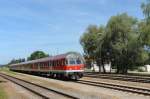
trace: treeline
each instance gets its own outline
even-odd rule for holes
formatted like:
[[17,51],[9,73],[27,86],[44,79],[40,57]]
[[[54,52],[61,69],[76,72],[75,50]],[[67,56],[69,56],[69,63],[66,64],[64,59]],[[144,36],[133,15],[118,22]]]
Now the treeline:
[[111,62],[112,66],[117,69],[116,73],[127,73],[128,69],[131,69],[137,66],[141,66],[145,64],[149,64],[150,62],[150,1],[148,0],[147,1],[147,2],[141,4],[141,9],[145,17],[143,20],[138,20],[137,18],[130,16],[126,13],[119,14],[111,17],[105,26],[89,25],[89,26],[86,30],[81,37],[80,42],[84,50],[86,60],[87,59],[91,64],[91,62],[95,62],[100,66],[102,66],[104,70],[103,72],[105,72],[104,65],[106,63]]
[[12,64],[19,63],[32,60],[38,59],[46,57],[49,57],[49,55],[42,51],[37,51],[33,52],[29,57],[28,56],[26,60],[26,58],[12,59],[8,64]]

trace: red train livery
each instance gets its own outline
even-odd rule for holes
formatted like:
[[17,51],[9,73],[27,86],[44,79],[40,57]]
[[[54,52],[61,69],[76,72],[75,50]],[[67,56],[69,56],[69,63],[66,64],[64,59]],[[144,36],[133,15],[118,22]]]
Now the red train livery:
[[82,77],[83,76],[84,68],[84,59],[79,53],[75,52],[67,52],[69,53],[54,56],[50,57],[44,58],[39,59],[25,62],[16,64],[11,64],[10,66],[10,70],[21,72],[31,73],[38,74],[44,74],[48,75],[52,77],[67,78],[76,80]]

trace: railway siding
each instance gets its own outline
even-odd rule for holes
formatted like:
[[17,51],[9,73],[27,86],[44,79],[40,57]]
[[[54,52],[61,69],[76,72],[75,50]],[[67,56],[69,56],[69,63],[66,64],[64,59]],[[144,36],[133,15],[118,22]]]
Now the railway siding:
[[143,89],[148,89],[149,91],[150,87],[150,84],[146,83],[132,82],[123,81],[115,80],[106,79],[96,78],[86,77],[84,77],[80,80],[85,80],[94,81],[102,83],[104,83],[116,85],[126,86],[131,87]]
[[128,86],[127,85],[115,84],[109,83],[99,82],[95,81],[97,82],[93,81],[87,80],[79,80],[77,83],[85,84],[93,86],[101,87],[113,89],[123,91],[130,92],[134,93],[141,94],[145,95],[150,96],[150,89],[144,88],[140,88]]
[[73,96],[62,93],[54,90],[52,90],[48,88],[46,88],[42,86],[29,82],[15,77],[4,74],[1,73],[0,76],[1,76],[6,79],[11,81],[25,88],[38,95],[45,99],[51,99],[49,98],[53,99],[57,98],[56,97],[60,99],[60,98],[63,99],[68,99],[72,98],[73,99],[77,99],[77,97],[73,97]]
[[85,73],[84,76],[87,77],[100,78],[106,79],[119,80],[125,81],[136,82],[146,83],[150,83],[150,77],[148,76],[144,76],[138,75],[140,76],[136,75],[126,75],[112,74],[106,74],[92,73]]

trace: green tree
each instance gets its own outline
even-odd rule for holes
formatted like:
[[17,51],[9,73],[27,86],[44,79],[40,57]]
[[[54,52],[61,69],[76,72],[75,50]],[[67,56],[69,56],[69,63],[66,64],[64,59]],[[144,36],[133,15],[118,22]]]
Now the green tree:
[[141,8],[145,17],[145,19],[140,21],[140,22],[135,18],[125,13],[119,14],[110,18],[106,26],[107,27],[99,27],[95,25],[90,25],[84,33],[80,40],[80,42],[83,47],[86,56],[90,57],[100,65],[104,67],[104,63],[108,62],[112,62],[112,65],[117,68],[117,73],[127,73],[128,69],[131,68],[137,68],[137,66],[143,65],[149,63],[150,63],[150,0],[147,0],[147,2],[141,4]]
[[142,41],[143,39],[143,45],[147,46],[148,48],[150,45],[150,0],[146,0],[148,1],[146,3],[142,3],[141,6],[141,8],[145,17],[145,18],[142,22],[141,21],[139,25]]
[[146,3],[142,3],[141,6],[143,13],[145,17],[145,19],[148,25],[149,23],[150,25],[150,0],[146,0],[148,1]]
[[97,47],[98,41],[99,36],[102,36],[99,34],[103,33],[104,29],[104,27],[102,26],[99,27],[95,25],[89,25],[87,29],[83,34],[80,39],[80,43],[82,46],[85,53],[85,55],[89,60],[90,58],[90,64],[92,61],[92,63],[96,61],[97,53],[97,49],[98,45]]
[[[129,63],[130,62],[126,60],[128,60],[130,55],[128,54],[130,53],[128,49],[130,45],[129,46],[129,42],[131,42],[133,38],[131,38],[131,34],[135,34],[135,28],[137,20],[134,18],[130,16],[129,16],[125,13],[121,14],[120,14],[116,16],[112,16],[108,22],[107,25],[107,32],[109,40],[108,45],[109,45],[109,49],[111,49],[111,59],[113,59],[114,60],[113,65],[116,65],[117,67],[117,73],[126,73],[128,68]],[[124,61],[125,60],[127,61]]]
[[101,27],[98,29],[102,30],[98,33],[97,39],[97,43],[96,56],[96,61],[99,67],[99,72],[101,72],[101,66],[103,69],[104,74],[106,71],[104,67],[105,62],[107,61],[108,63],[109,59],[108,61],[108,56],[109,44],[108,46],[109,42],[108,44],[109,40],[106,33],[105,28],[106,27]]
[[97,47],[96,43],[97,45],[97,39],[98,27],[95,25],[89,25],[86,31],[83,35],[80,40],[81,45],[83,46],[84,52],[85,52],[87,56],[89,56],[93,58],[95,55],[96,45]]
[[13,59],[7,64],[14,64],[18,63],[25,62],[25,58],[20,58],[18,59]]
[[42,51],[36,51],[32,53],[27,59],[28,60],[33,60],[42,58],[50,56]]
[[139,23],[139,30],[141,34],[140,33],[142,42],[144,49],[143,54],[141,56],[143,60],[146,60],[145,64],[146,62],[146,64],[150,64],[150,0],[146,0],[148,1],[146,3],[142,3],[141,6],[141,8],[145,17],[146,18]]

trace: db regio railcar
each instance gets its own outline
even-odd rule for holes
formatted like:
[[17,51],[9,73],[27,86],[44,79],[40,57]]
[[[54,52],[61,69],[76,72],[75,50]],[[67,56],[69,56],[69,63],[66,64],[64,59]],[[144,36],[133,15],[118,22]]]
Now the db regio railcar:
[[81,54],[80,54],[76,52],[69,52],[67,53],[58,55],[44,58],[34,60],[20,63],[16,64],[11,64],[10,66],[10,70],[15,71],[27,73],[47,75],[51,77],[63,78],[72,79],[76,80],[81,78],[83,76],[84,68],[84,59]]

